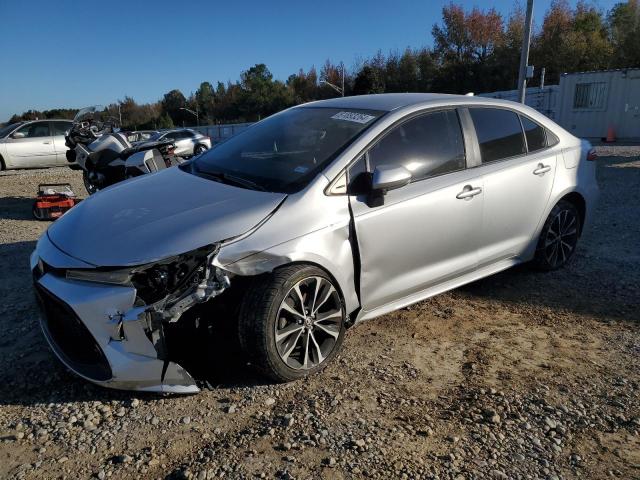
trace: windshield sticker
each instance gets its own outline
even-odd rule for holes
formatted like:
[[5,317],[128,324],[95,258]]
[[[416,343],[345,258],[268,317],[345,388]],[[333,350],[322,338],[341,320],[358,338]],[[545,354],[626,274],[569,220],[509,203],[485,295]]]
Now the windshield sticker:
[[294,172],[303,174],[307,172],[308,171],[308,167],[301,166],[297,166],[294,170]]
[[348,121],[354,122],[362,124],[366,124],[377,117],[365,114],[356,112],[350,112],[344,111],[336,114],[331,117],[333,119]]

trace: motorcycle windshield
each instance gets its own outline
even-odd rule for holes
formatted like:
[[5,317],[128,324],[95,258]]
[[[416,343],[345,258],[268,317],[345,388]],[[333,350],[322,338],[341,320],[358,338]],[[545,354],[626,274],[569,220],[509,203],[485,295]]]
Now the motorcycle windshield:
[[86,107],[79,110],[73,120],[76,124],[84,121],[95,120],[99,120],[105,110],[105,108],[101,105],[95,105]]

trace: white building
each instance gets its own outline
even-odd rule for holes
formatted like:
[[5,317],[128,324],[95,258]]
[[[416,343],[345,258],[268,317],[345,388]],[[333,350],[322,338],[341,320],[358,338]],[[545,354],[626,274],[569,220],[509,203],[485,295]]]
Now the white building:
[[[526,94],[526,104],[544,114],[578,137],[589,138],[603,138],[607,136],[609,128],[613,128],[616,137],[622,139],[640,139],[640,68],[571,73],[566,73],[561,76],[559,85],[549,85],[543,89],[535,88],[528,88]],[[487,93],[480,96],[518,101],[517,90]]]
[[612,127],[617,138],[640,138],[640,68],[626,69],[563,74],[560,80],[556,122],[578,137],[607,137],[608,128]]

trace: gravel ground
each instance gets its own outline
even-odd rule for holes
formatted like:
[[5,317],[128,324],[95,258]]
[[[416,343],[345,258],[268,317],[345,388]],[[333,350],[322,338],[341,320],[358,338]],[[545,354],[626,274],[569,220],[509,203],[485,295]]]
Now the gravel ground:
[[40,333],[30,283],[28,255],[47,224],[30,219],[31,201],[38,182],[70,181],[78,193],[83,191],[80,175],[66,169],[0,173],[0,354],[0,478],[235,478],[290,478],[578,479],[640,479],[640,218],[640,148],[609,146],[601,150],[598,174],[602,195],[593,227],[584,235],[574,261],[561,271],[541,275],[522,266],[350,329],[341,356],[319,376],[288,385],[266,385],[242,365],[241,359],[227,357],[211,364],[213,386],[200,394],[188,397],[148,395],[104,390],[72,376],[53,358]]

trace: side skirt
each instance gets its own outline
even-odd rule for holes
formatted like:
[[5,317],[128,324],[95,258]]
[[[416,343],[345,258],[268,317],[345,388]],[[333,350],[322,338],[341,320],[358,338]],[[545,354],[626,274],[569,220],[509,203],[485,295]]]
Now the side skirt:
[[473,271],[469,273],[428,288],[424,290],[399,299],[369,311],[361,310],[358,315],[355,321],[358,322],[375,318],[429,298],[499,272],[523,262],[520,257],[511,257]]

